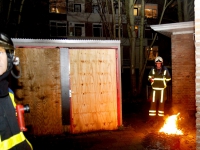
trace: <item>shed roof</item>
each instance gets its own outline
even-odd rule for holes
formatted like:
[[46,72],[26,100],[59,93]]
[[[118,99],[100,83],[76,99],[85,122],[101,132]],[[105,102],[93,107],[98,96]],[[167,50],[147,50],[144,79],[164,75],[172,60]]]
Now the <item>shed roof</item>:
[[120,40],[86,40],[62,39],[26,39],[16,38],[12,38],[13,44],[14,42],[15,47],[74,47],[79,48],[79,47],[99,48],[103,48],[101,47],[108,48],[120,48]]
[[153,30],[158,32],[169,37],[171,37],[171,35],[180,34],[194,33],[194,21],[190,21],[188,22],[182,22],[174,23],[164,24],[154,25],[150,25],[150,26]]

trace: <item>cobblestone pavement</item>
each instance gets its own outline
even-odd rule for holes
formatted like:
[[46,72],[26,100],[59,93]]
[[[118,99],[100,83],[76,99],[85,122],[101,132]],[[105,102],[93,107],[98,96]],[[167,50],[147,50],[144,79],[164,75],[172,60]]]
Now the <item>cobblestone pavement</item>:
[[[123,116],[123,124],[124,126],[117,130],[113,131],[101,131],[74,135],[70,134],[66,134],[53,136],[42,136],[38,137],[32,136],[28,136],[29,141],[31,142],[35,150],[159,150],[154,148],[148,148],[144,144],[144,138],[149,134],[154,133],[158,133],[158,131],[163,125],[163,123],[154,122],[154,123],[147,122],[143,119],[144,117],[137,113],[128,113]],[[180,141],[180,146],[175,150],[195,150],[196,145],[195,144],[196,138],[195,119],[193,118],[189,120],[185,120],[185,123],[182,122],[181,129],[185,134],[178,137]],[[158,149],[160,150],[167,150],[165,149]]]

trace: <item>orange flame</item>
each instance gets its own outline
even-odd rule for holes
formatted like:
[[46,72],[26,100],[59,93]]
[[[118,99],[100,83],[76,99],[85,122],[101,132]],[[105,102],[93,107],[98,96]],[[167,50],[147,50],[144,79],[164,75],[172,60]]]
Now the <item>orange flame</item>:
[[178,115],[173,115],[168,117],[165,121],[164,125],[159,131],[159,132],[163,132],[168,134],[172,134],[183,135],[183,132],[177,128],[177,118],[180,113],[176,114]]

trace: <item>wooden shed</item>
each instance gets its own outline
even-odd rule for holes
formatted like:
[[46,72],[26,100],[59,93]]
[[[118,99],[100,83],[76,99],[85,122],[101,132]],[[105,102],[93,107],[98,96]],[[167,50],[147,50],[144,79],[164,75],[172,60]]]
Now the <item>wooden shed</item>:
[[20,78],[12,82],[12,86],[15,93],[15,99],[17,103],[25,104],[29,104],[30,108],[30,113],[25,113],[25,122],[31,134],[38,135],[61,134],[65,132],[69,132],[73,134],[102,130],[114,130],[122,125],[121,75],[120,41],[116,40],[56,40],[34,39],[12,39],[16,48],[15,54],[20,58],[21,74]]

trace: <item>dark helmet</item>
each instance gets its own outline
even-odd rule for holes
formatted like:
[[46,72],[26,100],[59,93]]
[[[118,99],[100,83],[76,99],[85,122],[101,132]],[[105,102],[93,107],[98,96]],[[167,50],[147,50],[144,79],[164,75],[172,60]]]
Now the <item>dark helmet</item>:
[[0,47],[3,47],[6,51],[8,63],[8,70],[12,69],[13,65],[14,53],[14,45],[10,37],[7,35],[3,33],[0,33]]

